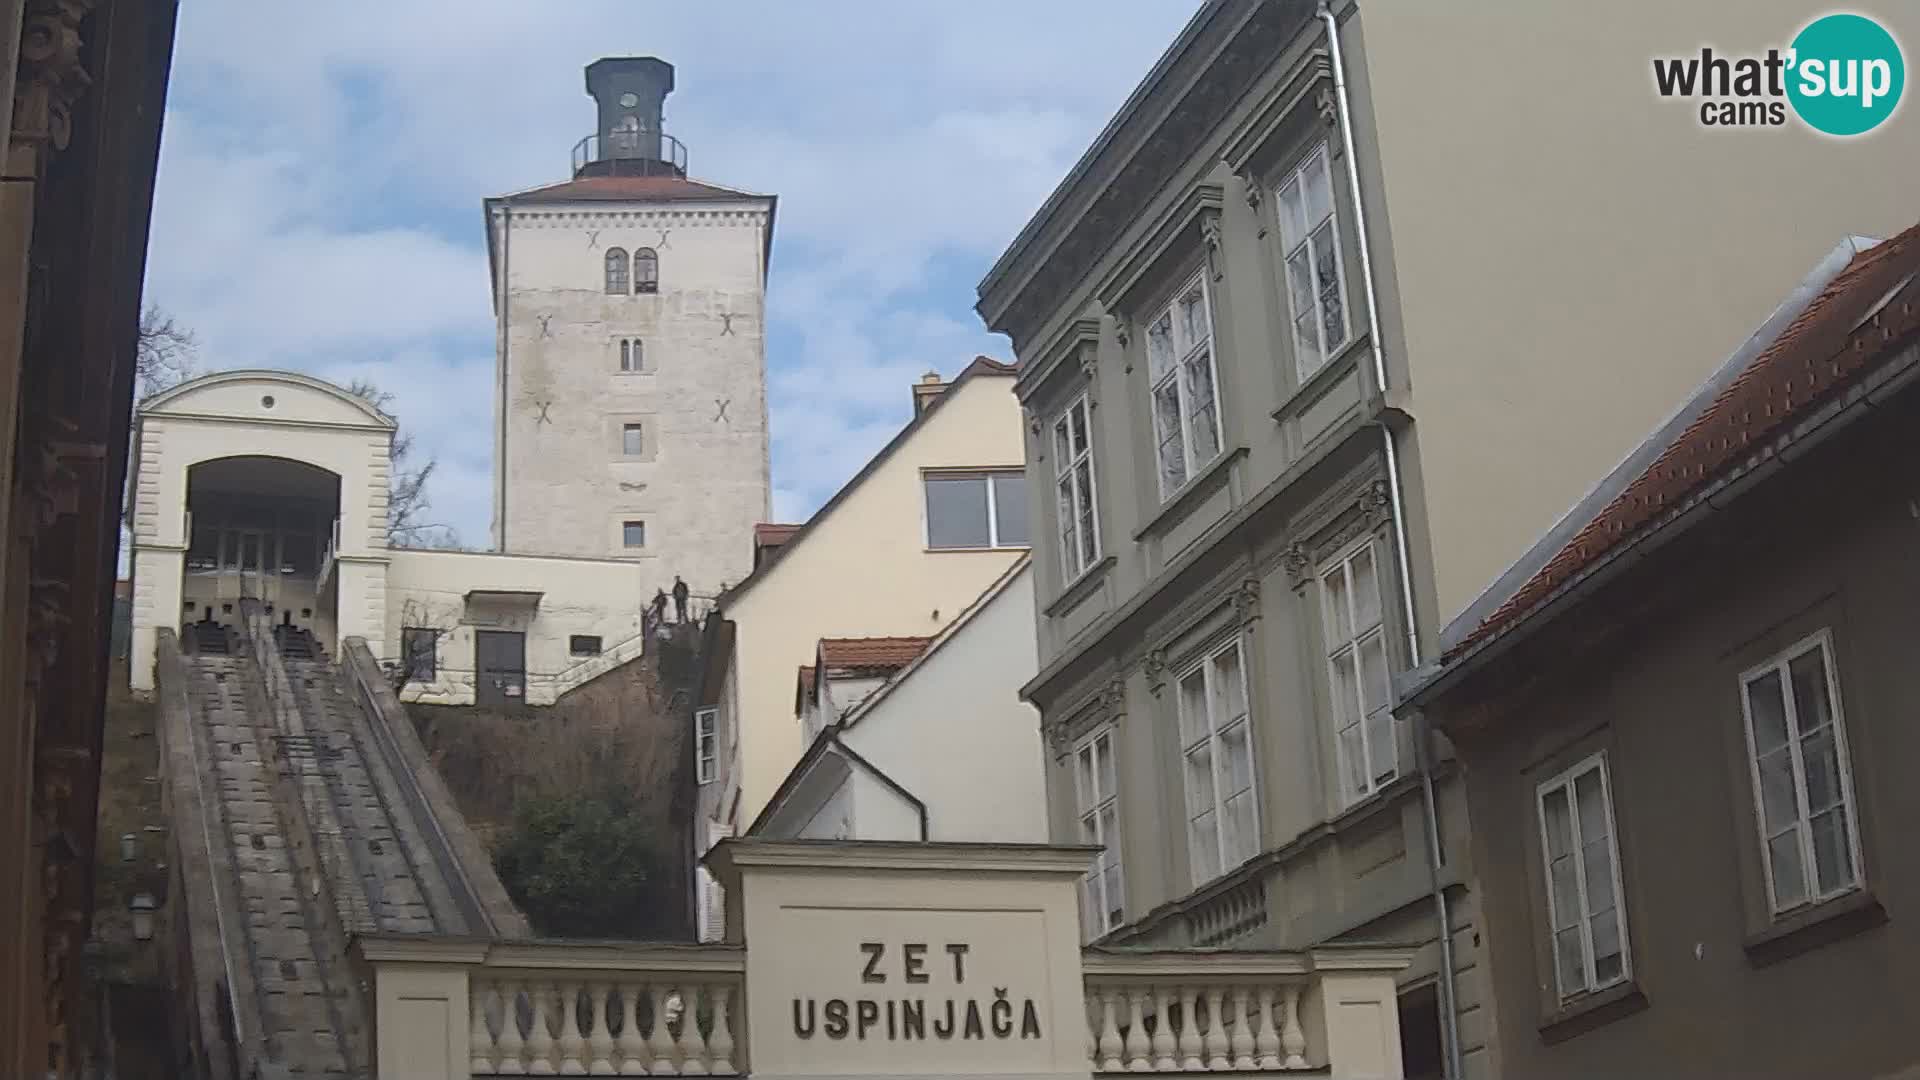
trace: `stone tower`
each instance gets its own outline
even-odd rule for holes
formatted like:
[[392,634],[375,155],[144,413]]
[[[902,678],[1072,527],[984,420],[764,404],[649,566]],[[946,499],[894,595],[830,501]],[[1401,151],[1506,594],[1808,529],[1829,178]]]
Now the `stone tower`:
[[686,147],[663,129],[661,104],[674,85],[674,68],[660,59],[601,58],[586,69],[586,88],[597,104],[597,130],[574,145],[569,180],[485,200],[496,323],[494,544],[515,553],[637,558],[653,563],[661,587],[681,575],[695,594],[710,594],[751,571],[753,525],[769,518],[770,489],[765,367],[765,288],[776,199],[689,178]]

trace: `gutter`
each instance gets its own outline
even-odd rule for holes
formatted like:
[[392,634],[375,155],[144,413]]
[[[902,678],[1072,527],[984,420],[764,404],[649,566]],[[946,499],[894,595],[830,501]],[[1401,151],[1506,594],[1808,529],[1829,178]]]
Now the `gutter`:
[[[1439,994],[1448,1080],[1463,1080],[1465,1073],[1460,1041],[1450,907],[1440,873],[1444,855],[1440,845],[1437,802],[1432,764],[1431,731],[1423,713],[1414,725],[1415,766],[1420,778],[1431,891],[1435,911],[1440,952]],[[1375,274],[1370,257],[1370,235],[1366,225],[1364,196],[1355,149],[1350,99],[1345,73],[1338,18],[1325,0],[1321,0],[1315,15],[1325,23],[1338,114],[1356,230],[1368,316],[1369,343],[1377,392],[1384,401],[1390,387],[1384,352]],[[1422,661],[1411,579],[1411,561],[1405,521],[1405,502],[1395,432],[1381,421],[1382,446],[1387,478],[1409,669],[1418,669]]]
[[1612,582],[1647,557],[1726,508],[1756,486],[1920,382],[1920,344],[1909,343],[1894,359],[1812,414],[1752,452],[1748,462],[1690,497],[1683,505],[1601,559],[1498,634],[1478,644],[1451,663],[1413,673],[1422,677],[1402,694],[1403,703],[1423,709],[1543,629],[1565,611]]

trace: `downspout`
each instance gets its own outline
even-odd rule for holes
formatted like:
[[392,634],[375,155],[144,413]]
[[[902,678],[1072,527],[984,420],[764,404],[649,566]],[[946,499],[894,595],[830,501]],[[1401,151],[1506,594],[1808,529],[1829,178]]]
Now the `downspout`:
[[[1457,1009],[1457,991],[1450,908],[1441,879],[1442,855],[1428,722],[1422,712],[1415,718],[1414,742],[1416,766],[1421,778],[1423,816],[1428,852],[1430,890],[1438,923],[1440,954],[1440,1003],[1448,1080],[1464,1080]],[[1370,236],[1367,227],[1338,22],[1326,0],[1322,0],[1316,13],[1325,25],[1348,181],[1353,208],[1368,317],[1369,345],[1377,391],[1384,400],[1388,385],[1375,276],[1370,255]],[[1388,424],[1380,421],[1391,511],[1400,592],[1410,670],[1419,668],[1422,661],[1411,582],[1411,560],[1405,520],[1405,502],[1394,433]]]
[[509,305],[511,206],[503,204],[501,210],[500,268],[497,289],[498,354],[497,393],[498,408],[497,427],[498,456],[495,481],[497,522],[495,528],[495,550],[504,553],[507,524],[507,435],[510,404],[508,400],[508,357],[510,345],[509,324],[510,312]]

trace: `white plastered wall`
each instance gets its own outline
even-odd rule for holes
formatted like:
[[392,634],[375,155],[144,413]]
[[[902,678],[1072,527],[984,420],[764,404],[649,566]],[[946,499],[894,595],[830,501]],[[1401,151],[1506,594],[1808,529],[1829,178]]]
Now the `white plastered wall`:
[[255,456],[288,459],[325,469],[339,477],[338,622],[335,635],[322,644],[337,651],[339,638],[361,634],[377,649],[383,647],[388,483],[393,422],[343,390],[310,377],[284,372],[231,370],[193,380],[143,403],[137,414],[130,509],[133,588],[130,680],[134,690],[151,691],[158,628],[180,626],[183,606],[182,572],[188,540],[187,503],[188,471],[196,464],[223,458]]
[[[527,703],[551,704],[559,695],[642,654],[642,609],[651,592],[644,588],[644,565],[629,561],[395,548],[388,569],[384,632],[389,648],[380,658],[399,660],[404,626],[438,630],[435,679],[406,685],[402,700],[455,705],[471,704],[474,700],[475,630],[496,629],[526,634]],[[537,604],[532,599],[467,603],[467,593],[477,590],[505,593],[539,593]],[[597,656],[572,656],[568,647],[573,635],[599,636],[603,651]]]

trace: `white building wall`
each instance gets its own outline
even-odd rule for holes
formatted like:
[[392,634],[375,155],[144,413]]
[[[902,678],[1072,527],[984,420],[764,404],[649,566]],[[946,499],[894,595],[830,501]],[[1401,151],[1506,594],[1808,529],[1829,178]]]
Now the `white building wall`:
[[[644,564],[648,593],[682,575],[695,593],[710,594],[745,577],[752,567],[751,527],[770,517],[770,482],[764,364],[764,272],[770,202],[744,196],[738,202],[538,204],[494,209],[494,258],[506,267],[504,380],[496,389],[502,469],[496,479],[496,523],[503,551],[637,559]],[[604,257],[609,248],[654,247],[659,259],[659,293],[652,295],[608,295],[604,290]],[[619,342],[626,337],[643,342],[641,372],[621,372]],[[637,553],[622,546],[622,521],[646,522],[646,547]],[[623,426],[642,424],[642,454],[623,454]]]
[[[1009,583],[866,710],[851,717],[841,741],[927,805],[931,841],[1046,843],[1048,834],[1044,781],[1044,748],[1039,729],[1039,712],[1019,699],[1019,688],[1038,672],[1031,568],[1023,567]],[[883,839],[882,832],[899,830],[897,809],[871,817],[865,791],[857,793],[859,839]]]
[[[395,548],[389,565],[387,599],[381,612],[381,635],[390,646],[376,656],[399,660],[403,627],[437,629],[436,679],[406,685],[402,700],[454,705],[470,704],[474,701],[475,629],[514,630],[526,634],[527,703],[547,705],[569,690],[643,653],[642,612],[650,592],[642,564],[626,561]],[[467,603],[466,596],[472,590],[541,593],[538,604]],[[599,636],[603,649],[597,657],[574,657],[568,650],[572,635]]]

